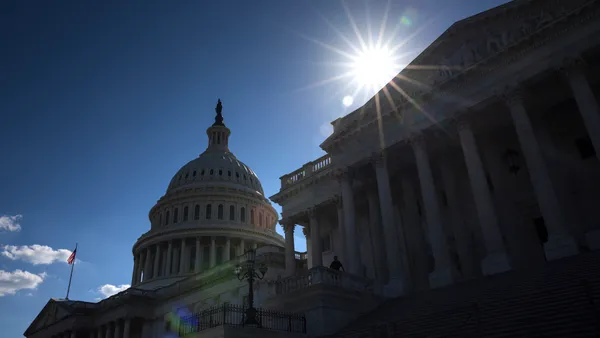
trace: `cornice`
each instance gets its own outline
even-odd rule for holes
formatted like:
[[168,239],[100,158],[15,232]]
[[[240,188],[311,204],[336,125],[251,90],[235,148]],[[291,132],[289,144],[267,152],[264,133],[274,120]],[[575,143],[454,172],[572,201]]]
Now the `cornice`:
[[302,191],[314,185],[328,181],[336,178],[336,170],[340,170],[334,166],[331,166],[321,171],[317,172],[312,175],[306,177],[294,184],[286,187],[281,190],[276,194],[269,198],[275,203],[282,205],[290,198],[297,195]]

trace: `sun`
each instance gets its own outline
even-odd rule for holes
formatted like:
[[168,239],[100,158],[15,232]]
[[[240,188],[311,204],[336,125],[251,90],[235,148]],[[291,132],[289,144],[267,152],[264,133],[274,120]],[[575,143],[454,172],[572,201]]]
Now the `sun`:
[[366,87],[373,90],[378,90],[387,84],[397,74],[397,67],[393,53],[388,47],[384,46],[378,47],[371,47],[364,49],[355,55],[350,65],[354,83],[355,82],[360,86]]

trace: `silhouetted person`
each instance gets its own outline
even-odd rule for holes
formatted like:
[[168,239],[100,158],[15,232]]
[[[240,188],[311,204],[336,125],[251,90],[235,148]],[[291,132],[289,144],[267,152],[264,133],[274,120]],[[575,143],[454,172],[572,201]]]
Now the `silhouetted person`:
[[330,265],[330,269],[332,269],[338,271],[341,269],[341,270],[345,272],[345,270],[341,262],[339,261],[337,256],[334,256],[333,262]]

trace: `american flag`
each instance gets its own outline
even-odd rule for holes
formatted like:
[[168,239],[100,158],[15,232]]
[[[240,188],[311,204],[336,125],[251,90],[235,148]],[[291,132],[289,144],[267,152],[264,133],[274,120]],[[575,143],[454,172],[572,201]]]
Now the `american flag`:
[[76,255],[77,248],[74,249],[74,250],[69,257],[68,256],[67,262],[69,265],[73,264],[75,259]]

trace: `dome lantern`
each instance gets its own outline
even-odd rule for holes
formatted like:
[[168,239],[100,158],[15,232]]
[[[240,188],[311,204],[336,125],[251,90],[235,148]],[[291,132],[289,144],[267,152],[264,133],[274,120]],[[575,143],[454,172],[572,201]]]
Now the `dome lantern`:
[[215,121],[213,125],[207,129],[208,142],[208,146],[206,150],[208,152],[213,150],[218,151],[230,152],[228,146],[228,139],[231,132],[225,125],[223,122],[222,109],[222,103],[219,98],[217,105],[215,109],[216,112]]

